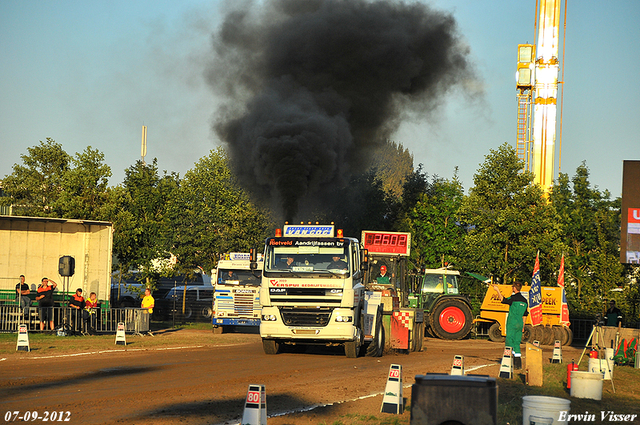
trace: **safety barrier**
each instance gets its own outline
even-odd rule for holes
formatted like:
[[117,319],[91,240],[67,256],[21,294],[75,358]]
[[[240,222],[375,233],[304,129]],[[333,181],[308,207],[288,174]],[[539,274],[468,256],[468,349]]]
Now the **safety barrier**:
[[[115,333],[119,322],[125,323],[125,331],[132,333],[144,333],[149,332],[149,314],[147,310],[139,308],[96,309],[87,317],[83,312],[64,307],[50,307],[54,324],[54,330],[63,330],[72,334],[88,333],[92,331],[99,333]],[[20,324],[26,325],[29,332],[40,332],[39,307],[31,307],[23,311],[19,306],[11,305],[0,305],[0,333],[17,333]],[[47,332],[51,331],[48,319],[43,330]]]

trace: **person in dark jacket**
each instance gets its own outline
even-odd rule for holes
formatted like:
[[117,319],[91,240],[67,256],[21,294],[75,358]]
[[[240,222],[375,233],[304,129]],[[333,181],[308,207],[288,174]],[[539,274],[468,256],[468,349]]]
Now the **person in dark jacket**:
[[85,300],[82,294],[82,289],[79,287],[69,301],[68,305],[71,311],[71,324],[73,331],[81,331],[82,315],[82,311],[85,306]]
[[617,326],[622,323],[622,313],[620,309],[616,307],[616,300],[610,300],[609,307],[606,311],[605,316],[605,326]]

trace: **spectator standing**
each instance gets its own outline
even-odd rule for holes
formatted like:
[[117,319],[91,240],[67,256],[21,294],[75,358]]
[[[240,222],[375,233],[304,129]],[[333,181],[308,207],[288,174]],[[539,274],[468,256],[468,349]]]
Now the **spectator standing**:
[[621,309],[617,308],[615,300],[610,300],[609,304],[609,308],[607,310],[605,314],[605,326],[617,326],[622,323],[622,314]]
[[141,308],[146,309],[147,309],[149,314],[153,314],[153,309],[155,302],[154,298],[152,297],[151,292],[149,288],[145,288],[145,295],[142,300],[141,307]]
[[21,309],[22,309],[25,320],[28,319],[29,310],[28,310],[31,305],[31,300],[29,296],[30,292],[29,285],[25,283],[25,276],[20,274],[20,282],[16,286],[16,302],[18,302]]
[[54,304],[53,293],[57,287],[57,283],[45,277],[43,277],[37,289],[36,301],[38,301],[40,325],[40,330],[45,331],[45,322],[49,322],[51,331],[54,331],[53,308]]

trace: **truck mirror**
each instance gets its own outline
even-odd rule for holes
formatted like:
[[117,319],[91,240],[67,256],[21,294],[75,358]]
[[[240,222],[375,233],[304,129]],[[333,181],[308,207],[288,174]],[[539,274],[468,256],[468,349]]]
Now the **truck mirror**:
[[249,252],[250,254],[250,269],[252,270],[256,270],[257,268],[256,252],[255,248],[250,248]]

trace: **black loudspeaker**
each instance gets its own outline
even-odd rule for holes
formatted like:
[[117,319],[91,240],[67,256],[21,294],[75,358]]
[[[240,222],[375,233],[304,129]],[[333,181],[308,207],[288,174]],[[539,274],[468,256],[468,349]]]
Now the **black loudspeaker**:
[[70,256],[62,256],[59,261],[59,275],[66,277],[74,275],[75,267],[75,259]]

